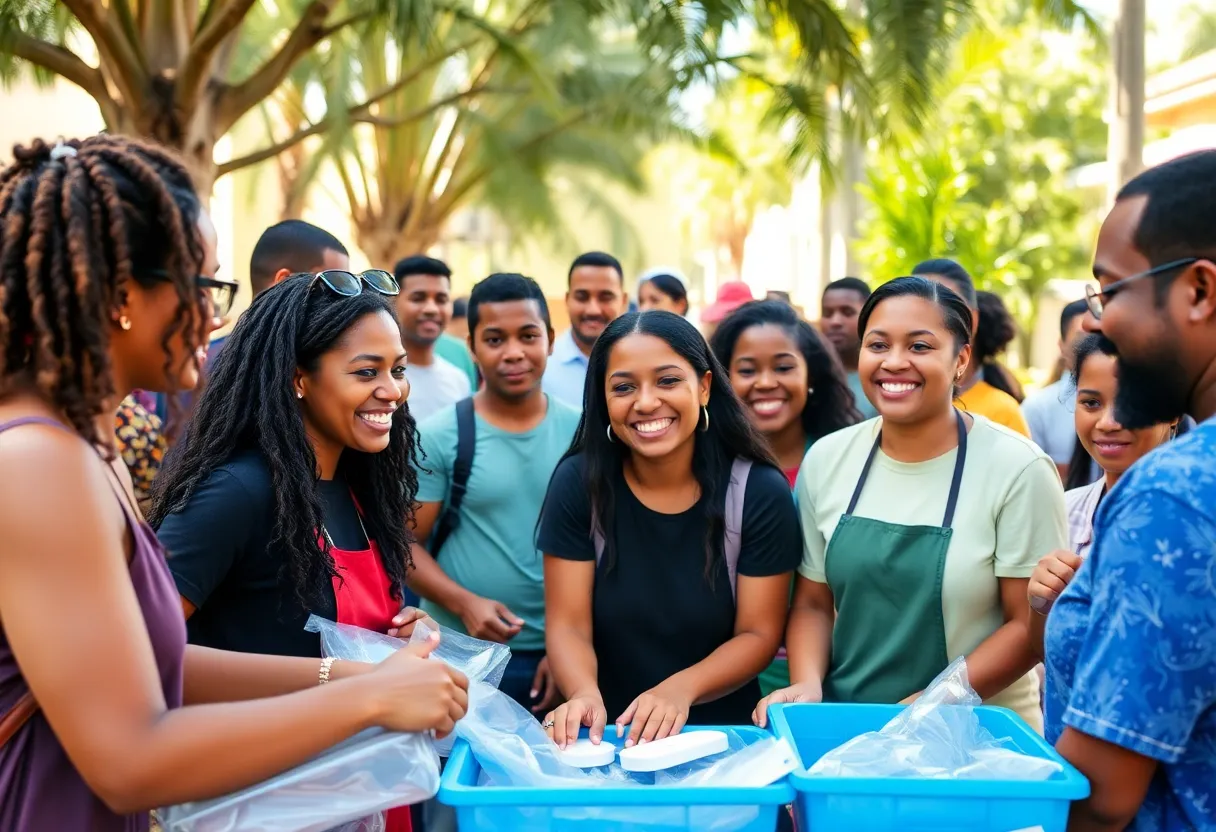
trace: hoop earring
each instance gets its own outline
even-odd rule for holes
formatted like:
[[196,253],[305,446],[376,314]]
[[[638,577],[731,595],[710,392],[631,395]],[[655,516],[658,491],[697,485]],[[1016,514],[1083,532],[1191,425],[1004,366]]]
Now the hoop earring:
[[702,432],[708,432],[710,424],[710,418],[709,413],[707,407],[703,405],[701,409],[704,420],[704,425],[702,428]]
[[1170,426],[1169,441],[1173,441],[1177,437],[1178,433],[1178,427],[1180,426],[1176,423]]
[[609,424],[606,430],[607,438],[610,443],[614,443],[615,441],[614,435],[612,431],[611,425]]
[[121,329],[125,331],[129,331],[132,326],[132,322],[125,314],[120,316],[118,323]]

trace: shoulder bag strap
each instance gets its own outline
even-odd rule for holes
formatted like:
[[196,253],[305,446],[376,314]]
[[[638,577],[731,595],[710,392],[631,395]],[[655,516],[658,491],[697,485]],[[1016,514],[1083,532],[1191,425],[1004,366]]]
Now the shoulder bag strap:
[[733,598],[737,598],[737,573],[741,550],[743,531],[743,514],[745,494],[748,477],[753,463],[749,460],[736,458],[732,464],[730,479],[726,492],[724,542],[724,554]]
[[446,540],[459,524],[461,506],[466,493],[474,459],[476,436],[474,403],[471,396],[458,402],[455,407],[457,430],[457,443],[449,497],[434,536],[431,548],[432,557],[437,558],[442,547]]
[[39,706],[32,693],[27,690],[18,700],[10,710],[0,717],[0,747],[5,746],[29,720],[35,714],[39,711]]

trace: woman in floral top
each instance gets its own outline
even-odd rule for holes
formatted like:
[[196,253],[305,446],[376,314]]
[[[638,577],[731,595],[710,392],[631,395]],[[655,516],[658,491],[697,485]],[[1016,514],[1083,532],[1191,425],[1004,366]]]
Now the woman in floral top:
[[120,454],[131,475],[135,494],[142,508],[146,507],[146,502],[150,496],[151,484],[160,467],[168,447],[160,418],[139,401],[136,393],[126,397],[121,403],[116,414],[116,432]]

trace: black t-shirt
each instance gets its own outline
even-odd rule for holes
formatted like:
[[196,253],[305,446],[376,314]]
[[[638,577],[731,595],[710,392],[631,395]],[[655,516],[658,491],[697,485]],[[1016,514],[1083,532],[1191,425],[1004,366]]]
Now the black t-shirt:
[[[615,506],[612,528],[605,531],[614,541],[614,562],[609,570],[607,556],[597,569],[593,593],[593,643],[598,663],[598,681],[610,721],[616,719],[638,695],[703,660],[734,636],[735,606],[724,559],[719,557],[712,587],[705,574],[707,517],[703,500],[679,515],[660,514],[645,507],[628,486],[620,469],[611,477]],[[800,561],[801,543],[798,518],[787,480],[779,470],[765,465],[754,465],[746,485],[738,575],[762,578],[792,571]],[[579,454],[560,463],[552,478],[539,530],[538,546],[545,554],[572,560],[595,560],[589,502],[583,481],[583,459]],[[731,695],[691,708],[689,724],[747,724],[761,692],[754,679]],[[724,501],[729,469],[723,471],[719,499]]]
[[[336,621],[336,599],[330,585],[309,610],[300,605],[289,577],[279,575],[287,555],[279,548],[270,548],[275,516],[274,492],[270,472],[260,454],[244,451],[216,470],[198,486],[184,510],[166,517],[157,532],[168,553],[168,564],[181,595],[197,608],[187,624],[190,644],[249,653],[310,657],[320,657],[319,637],[302,629],[310,613]],[[354,501],[344,480],[319,481],[325,527],[337,549],[364,550],[367,544]]]

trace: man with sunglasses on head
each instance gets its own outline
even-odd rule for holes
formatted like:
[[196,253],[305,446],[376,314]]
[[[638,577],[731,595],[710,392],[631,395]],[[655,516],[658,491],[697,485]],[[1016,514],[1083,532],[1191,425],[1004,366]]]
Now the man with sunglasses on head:
[[421,255],[401,259],[394,268],[394,275],[400,287],[396,305],[408,358],[406,374],[411,386],[408,407],[415,420],[420,422],[432,414],[473,394],[469,375],[436,353],[436,346],[452,316],[451,269],[440,260]]
[[1140,459],[1101,500],[1090,557],[1060,577],[1061,592],[1046,622],[1045,648],[1047,673],[1046,734],[1060,752],[1090,780],[1091,797],[1073,804],[1068,830],[1216,830],[1216,149],[1181,157],[1138,175],[1122,189],[1099,234],[1086,329],[1104,334],[1118,351],[1115,419],[1128,430],[1174,421],[1189,413],[1200,425]]

